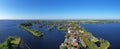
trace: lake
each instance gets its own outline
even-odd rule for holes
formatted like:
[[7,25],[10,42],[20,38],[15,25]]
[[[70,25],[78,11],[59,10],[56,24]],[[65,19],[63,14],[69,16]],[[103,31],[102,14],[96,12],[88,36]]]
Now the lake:
[[26,44],[32,49],[59,49],[59,45],[61,45],[62,41],[63,43],[65,38],[64,35],[65,37],[65,32],[63,31],[57,31],[57,29],[53,29],[52,31],[48,31],[47,27],[46,27],[41,28],[37,29],[44,33],[44,36],[41,38],[36,38],[33,36],[28,32],[23,30],[24,29],[19,28],[19,24],[23,23],[24,22],[26,21],[16,21],[4,20],[2,21],[1,19],[0,24],[0,43],[4,42],[5,39],[10,36],[17,36],[21,37],[22,41],[22,43]]
[[[49,30],[47,28],[49,27],[38,28],[32,27],[35,29],[39,30],[44,33],[44,36],[41,38],[36,38],[33,36],[28,32],[23,30],[24,29],[19,28],[19,24],[23,23],[26,21],[18,20],[1,20],[0,23],[0,43],[4,42],[5,39],[10,36],[17,36],[21,37],[23,43],[24,43],[30,47],[32,49],[59,49],[59,45],[64,42],[65,36],[66,33],[63,31],[58,31],[57,28],[55,28],[51,31],[47,31]],[[109,24],[81,24],[81,26],[82,26],[90,32],[96,37],[105,39],[106,40],[110,41],[111,44],[110,49],[120,49],[120,38],[119,40],[120,34],[120,23],[113,23]]]

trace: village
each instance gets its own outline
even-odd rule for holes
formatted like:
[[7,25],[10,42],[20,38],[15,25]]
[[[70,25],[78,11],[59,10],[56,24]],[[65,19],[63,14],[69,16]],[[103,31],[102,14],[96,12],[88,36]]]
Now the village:
[[[81,37],[78,38],[80,39],[76,39],[76,35],[80,33],[79,32],[74,30],[72,30],[71,26],[68,30],[68,34],[70,37],[65,39],[64,44],[63,42],[61,46],[67,46],[68,44],[72,44],[73,46],[67,48],[70,49],[77,49],[77,45],[78,47],[80,42],[85,48],[86,46]],[[83,33],[85,32],[80,30],[81,33]]]
[[[92,35],[92,34],[87,32],[87,34],[85,30],[83,30],[81,26],[70,26],[69,25],[68,30],[65,37],[66,37],[63,43],[61,43],[60,48],[61,49],[101,49],[100,44],[99,42],[100,40]],[[110,46],[106,46],[106,48],[104,49],[106,49]],[[99,43],[99,44],[95,44],[95,43]]]

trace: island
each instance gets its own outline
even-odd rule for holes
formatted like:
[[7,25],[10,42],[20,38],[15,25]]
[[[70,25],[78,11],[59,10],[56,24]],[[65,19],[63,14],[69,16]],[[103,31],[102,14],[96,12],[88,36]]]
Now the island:
[[48,30],[50,31],[56,27],[56,25],[54,24],[50,25],[46,25],[49,26]]
[[65,39],[63,43],[61,43],[60,48],[61,49],[108,49],[110,45],[110,42],[101,38],[100,39],[95,37],[96,36],[91,35],[93,34],[91,33],[86,30],[81,26],[77,25],[79,24],[74,23],[70,23],[66,34],[65,37]]
[[66,31],[67,29],[67,27],[65,26],[58,26],[58,30],[61,31]]
[[42,37],[43,35],[43,33],[37,30],[31,29],[29,26],[33,25],[30,23],[23,23],[25,24],[20,24],[20,28],[21,28],[31,33],[33,36],[38,37]]
[[6,41],[0,44],[0,49],[17,49],[19,44],[21,40],[20,37],[15,37],[11,36],[9,37],[5,40]]

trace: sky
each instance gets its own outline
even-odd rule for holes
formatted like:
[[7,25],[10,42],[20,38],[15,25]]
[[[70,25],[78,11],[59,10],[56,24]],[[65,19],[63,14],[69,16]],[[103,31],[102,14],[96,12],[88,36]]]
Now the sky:
[[0,19],[120,19],[120,0],[0,0]]

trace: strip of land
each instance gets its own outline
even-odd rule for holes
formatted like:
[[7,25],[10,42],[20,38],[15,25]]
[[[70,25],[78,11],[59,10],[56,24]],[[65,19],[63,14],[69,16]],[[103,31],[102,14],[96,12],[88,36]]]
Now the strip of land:
[[20,27],[25,30],[31,33],[33,36],[38,37],[42,37],[43,35],[43,33],[39,31],[29,28],[29,26],[25,24],[21,24]]

